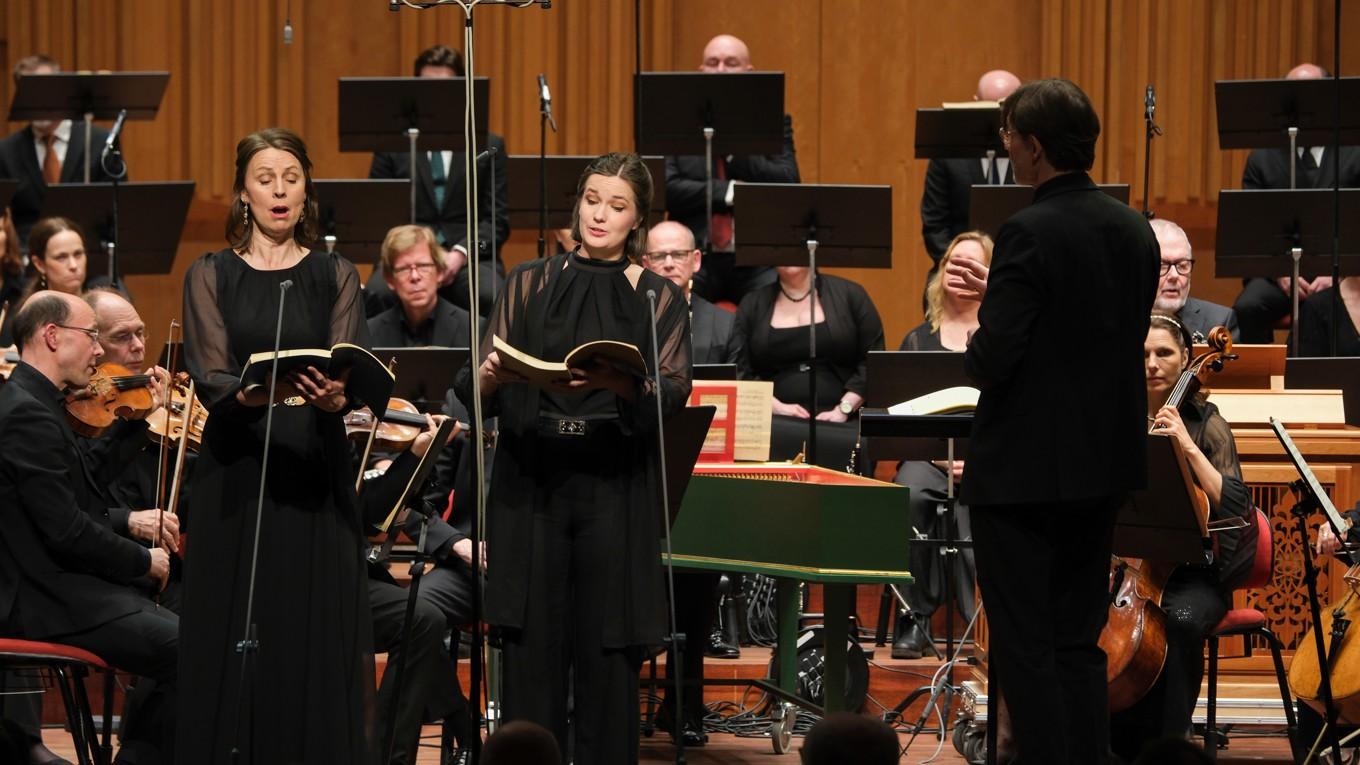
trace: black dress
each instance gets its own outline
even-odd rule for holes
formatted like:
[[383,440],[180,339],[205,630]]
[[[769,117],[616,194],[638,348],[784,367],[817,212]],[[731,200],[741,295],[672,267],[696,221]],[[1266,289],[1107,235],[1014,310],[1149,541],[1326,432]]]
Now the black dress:
[[[1300,307],[1300,326],[1299,349],[1301,357],[1331,357],[1331,337],[1333,330],[1331,302],[1335,288],[1330,287],[1319,291],[1304,301]],[[1337,316],[1340,327],[1336,356],[1360,356],[1360,333],[1351,318],[1344,301],[1338,306]]]
[[237,740],[248,763],[252,738],[256,763],[368,763],[366,718],[374,688],[363,541],[342,418],[309,405],[275,407],[253,614],[260,641],[237,735],[240,659],[234,648],[243,635],[267,408],[240,406],[235,397],[240,369],[250,354],[272,350],[282,280],[293,280],[286,297],[281,348],[324,348],[341,341],[364,344],[366,332],[358,278],[353,265],[338,256],[311,252],[289,269],[258,271],[229,249],[199,258],[186,273],[184,304],[186,363],[209,414],[195,475],[196,510],[192,538],[185,543],[185,603],[181,624],[181,709],[178,750],[182,763],[224,763]]
[[932,330],[928,320],[917,326],[905,336],[899,347],[899,351],[943,351],[950,350],[943,345],[938,330]]
[[[505,652],[504,705],[506,720],[531,720],[550,729],[566,752],[568,696],[574,694],[575,762],[604,764],[637,762],[638,681],[641,647],[659,645],[666,630],[665,601],[660,553],[660,501],[655,439],[656,394],[668,414],[685,407],[691,386],[691,344],[686,299],[671,282],[625,261],[599,263],[573,253],[525,263],[512,272],[490,318],[479,358],[486,358],[494,335],[537,357],[556,361],[580,343],[603,338],[633,342],[651,359],[647,291],[656,292],[660,372],[639,383],[639,396],[631,403],[606,390],[563,395],[520,384],[503,384],[486,401],[484,416],[500,416],[499,438],[488,502],[486,620],[500,632]],[[561,421],[585,421],[585,435],[558,435]],[[471,402],[470,375],[466,369],[459,381],[460,398]]]

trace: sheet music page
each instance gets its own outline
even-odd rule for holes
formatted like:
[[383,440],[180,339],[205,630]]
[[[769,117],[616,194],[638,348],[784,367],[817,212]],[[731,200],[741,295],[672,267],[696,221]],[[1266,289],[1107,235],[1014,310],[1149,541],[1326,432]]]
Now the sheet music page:
[[737,403],[734,460],[739,461],[768,461],[770,452],[773,383],[766,381],[737,381]]

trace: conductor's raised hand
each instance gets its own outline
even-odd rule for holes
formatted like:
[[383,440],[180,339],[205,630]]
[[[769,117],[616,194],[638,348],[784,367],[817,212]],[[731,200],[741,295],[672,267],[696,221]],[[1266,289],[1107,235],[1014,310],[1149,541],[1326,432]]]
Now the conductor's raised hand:
[[502,365],[498,352],[492,350],[479,368],[482,396],[490,396],[501,384],[514,383],[523,383],[527,382],[526,378]]
[[963,258],[951,258],[945,269],[945,278],[948,285],[959,292],[961,297],[971,300],[981,300],[985,294],[987,287],[989,268],[980,261]]
[[296,389],[297,393],[306,403],[311,404],[324,411],[333,413],[341,410],[347,402],[344,380],[331,378],[313,366],[308,366],[289,373],[285,380]]

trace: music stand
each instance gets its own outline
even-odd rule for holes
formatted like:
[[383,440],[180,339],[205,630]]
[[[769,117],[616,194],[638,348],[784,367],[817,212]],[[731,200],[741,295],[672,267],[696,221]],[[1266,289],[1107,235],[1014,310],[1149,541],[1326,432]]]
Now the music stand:
[[[1301,274],[1310,278],[1331,273],[1332,259],[1330,253],[1334,227],[1331,201],[1337,192],[1330,189],[1254,190],[1224,190],[1220,192],[1216,240],[1215,276],[1268,277],[1292,276],[1292,352],[1297,353],[1299,335],[1297,282]],[[1349,267],[1360,266],[1360,189],[1340,189],[1340,256]]]
[[693,380],[705,380],[732,381],[737,379],[737,369],[735,364],[694,364],[693,369]]
[[[87,243],[88,273],[112,273],[117,258],[117,272],[131,274],[169,274],[173,265],[195,186],[193,181],[118,183],[116,190],[111,183],[79,184],[56,184],[48,187],[41,210],[41,217],[60,216],[76,221],[90,238],[98,237],[101,247],[95,247],[93,241]],[[115,210],[117,230],[113,230]]]
[[1000,135],[1000,105],[980,105],[964,107],[922,108],[916,111],[915,142],[915,157],[919,159],[950,158],[988,158],[988,178],[997,157],[1008,156]]
[[[1321,510],[1337,539],[1345,541],[1350,524],[1341,516],[1281,422],[1272,416],[1270,426],[1301,478],[1290,485],[1299,499],[1290,511],[1298,520],[1300,547],[1304,563],[1304,579],[1307,584],[1315,647],[1320,676],[1319,691],[1323,701],[1328,730],[1332,732],[1331,740],[1332,762],[1341,762],[1339,738],[1336,734],[1337,722],[1337,711],[1332,693],[1331,676],[1332,669],[1320,627],[1322,623],[1320,602],[1316,584],[1317,574],[1312,555],[1312,543],[1309,536],[1308,519],[1314,510]],[[1338,617],[1333,623],[1332,646],[1339,647],[1342,643],[1349,624]]]
[[1115,527],[1113,553],[1121,557],[1180,563],[1201,564],[1207,563],[1205,541],[1209,532],[1206,519],[1199,518],[1193,499],[1195,485],[1179,442],[1169,436],[1148,434],[1146,438],[1148,484],[1146,488],[1132,492],[1127,502],[1120,508]]
[[[507,215],[511,229],[538,229],[540,212],[546,209],[547,228],[556,229],[570,228],[575,210],[577,188],[583,171],[595,157],[583,155],[556,155],[546,157],[546,163],[540,163],[539,155],[510,155],[506,164],[508,194]],[[666,207],[665,186],[665,157],[649,155],[642,158],[653,179],[653,202],[648,224],[653,225],[663,219]],[[540,181],[546,181],[546,197],[540,194]]]
[[404,205],[400,192],[410,185],[409,181],[398,179],[317,179],[314,183],[319,211],[320,229],[328,253],[334,253],[337,245],[341,244],[342,254],[352,262],[377,263],[381,244],[394,222],[401,219]]
[[[1337,83],[1330,77],[1310,80],[1269,79],[1265,80],[1225,80],[1214,83],[1220,149],[1245,149],[1289,146],[1290,156],[1295,156],[1300,140],[1304,146],[1322,145],[1331,146],[1334,138],[1335,90]],[[1341,145],[1360,145],[1360,77],[1341,77],[1340,81],[1341,93]],[[1291,168],[1291,188],[1295,185]]]
[[[742,183],[743,214],[742,221],[742,242],[735,257],[737,265],[806,265],[809,269],[809,290],[816,290],[818,254],[823,257],[823,265],[837,267],[890,268],[892,252],[892,191],[890,186],[876,186]],[[809,300],[809,400],[816,404],[816,300]],[[807,463],[816,464],[816,417],[808,417]]]
[[1286,389],[1341,389],[1343,393],[1344,418],[1347,425],[1360,426],[1360,357],[1293,357],[1286,359],[1284,379]]
[[[984,231],[995,240],[1003,223],[1013,215],[1031,204],[1034,196],[1034,187],[1026,185],[996,185],[974,184],[970,189],[969,229]],[[1126,206],[1129,200],[1129,184],[1099,184],[1099,189]]]
[[[466,121],[466,78],[374,77],[341,77],[338,84],[338,105],[339,147],[341,151],[408,152],[410,174],[409,185],[410,223],[416,223],[417,145],[426,150],[466,151],[464,132]],[[478,146],[486,145],[489,90],[489,78],[475,76],[473,84],[475,117],[474,140]]]
[[373,349],[373,354],[381,361],[385,363],[392,359],[396,360],[395,374],[396,378],[393,395],[411,401],[422,412],[438,412],[443,405],[448,390],[452,388],[457,374],[468,362],[470,354],[467,348],[428,347],[382,347]]
[[[716,77],[709,73],[641,72],[636,75],[638,153],[670,155],[703,155],[705,159],[705,221],[712,221],[712,180],[714,151],[722,155],[773,155],[783,152],[784,72],[751,72],[727,73]],[[711,251],[711,242],[705,241],[702,246],[705,251]]]
[[150,120],[155,118],[170,77],[169,72],[149,71],[145,72],[58,73],[23,75],[19,77],[8,118],[10,122],[70,119],[83,122],[85,143],[84,183],[90,183],[94,150],[91,144],[92,125],[94,120],[113,120],[126,108],[128,120]]

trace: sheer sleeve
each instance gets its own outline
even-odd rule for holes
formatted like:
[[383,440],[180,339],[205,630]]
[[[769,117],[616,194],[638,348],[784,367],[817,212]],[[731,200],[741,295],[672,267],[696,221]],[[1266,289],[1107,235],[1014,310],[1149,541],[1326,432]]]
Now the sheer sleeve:
[[232,354],[228,337],[217,299],[217,269],[212,256],[208,254],[191,265],[185,277],[183,314],[184,320],[184,351],[186,367],[195,382],[197,396],[212,413],[224,405],[233,407],[236,403],[234,396],[239,386],[240,363]]
[[867,392],[867,356],[870,351],[885,349],[885,338],[881,319],[871,299],[863,287],[850,281],[849,303],[856,329],[856,355],[858,360],[854,374],[846,381],[844,389],[864,397]]
[[[480,345],[476,353],[470,356],[468,364],[456,375],[454,388],[458,399],[469,412],[473,411],[472,390],[472,377],[492,351],[492,337],[499,337],[503,340],[508,340],[509,332],[524,310],[526,296],[531,290],[531,283],[537,270],[519,266],[511,273],[497,298],[490,314],[484,321]],[[499,415],[498,397],[493,396],[482,401],[482,416],[489,418]]]
[[329,341],[331,345],[343,342],[368,347],[367,324],[362,292],[357,271],[352,263],[339,255],[331,255],[336,273],[337,293],[336,301],[332,309],[329,334]]
[[639,396],[632,402],[620,400],[622,422],[634,432],[655,431],[656,396],[660,395],[663,417],[669,417],[687,405],[692,385],[692,352],[688,305],[678,287],[668,280],[658,280],[663,282],[664,288],[658,296],[656,314],[659,372],[643,381]]
[[1220,501],[1217,505],[1210,508],[1211,521],[1239,518],[1248,522],[1246,526],[1213,533],[1216,551],[1214,566],[1221,583],[1232,587],[1248,575],[1252,568],[1257,540],[1256,511],[1249,489],[1243,481],[1240,464],[1230,426],[1214,409],[1209,409],[1202,432],[1195,439],[1201,451],[1223,477]]

